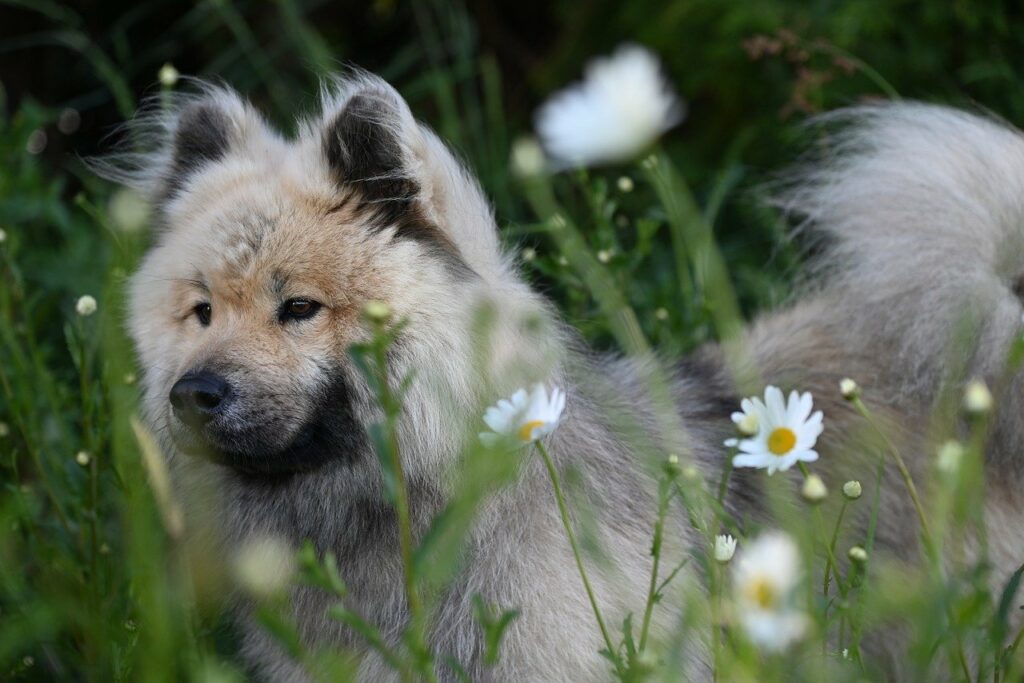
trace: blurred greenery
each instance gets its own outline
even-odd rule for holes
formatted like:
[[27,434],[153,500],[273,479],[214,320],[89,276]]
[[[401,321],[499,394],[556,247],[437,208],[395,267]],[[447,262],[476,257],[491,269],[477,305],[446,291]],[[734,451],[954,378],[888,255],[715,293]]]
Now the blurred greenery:
[[[192,611],[196,588],[185,578],[194,559],[176,546],[165,513],[151,496],[130,419],[135,410],[135,375],[123,330],[122,286],[149,238],[125,196],[87,173],[81,158],[107,150],[142,97],[156,93],[156,74],[168,62],[184,73],[223,80],[247,94],[283,128],[314,103],[318,79],[351,63],[367,68],[394,82],[416,111],[464,156],[493,200],[505,240],[523,256],[524,271],[598,347],[615,347],[613,331],[585,283],[564,260],[509,170],[509,146],[530,131],[533,112],[549,93],[578,78],[586,61],[630,40],[657,52],[688,106],[687,119],[665,137],[664,147],[711,224],[746,316],[785,300],[807,247],[792,241],[775,215],[757,203],[757,187],[794,158],[807,115],[867,99],[898,96],[982,107],[1023,124],[1024,6],[999,0],[750,0],[519,1],[515,3],[286,0],[114,1],[0,0],[0,229],[0,424],[0,604],[0,680],[229,680],[238,674],[230,632],[215,604]],[[636,314],[645,336],[670,355],[684,352],[715,336],[712,317],[703,299],[684,297],[677,284],[666,211],[640,167],[626,166],[558,177],[556,193]],[[99,312],[87,318],[74,315],[76,299],[87,292],[99,300]]]

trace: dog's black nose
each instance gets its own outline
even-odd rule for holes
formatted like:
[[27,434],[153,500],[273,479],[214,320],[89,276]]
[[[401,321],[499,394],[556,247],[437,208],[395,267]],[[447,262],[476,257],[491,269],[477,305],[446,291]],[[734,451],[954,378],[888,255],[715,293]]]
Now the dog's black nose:
[[201,371],[186,374],[173,385],[170,394],[170,401],[176,415],[184,422],[193,426],[201,426],[225,410],[231,398],[231,387],[225,379],[209,371]]

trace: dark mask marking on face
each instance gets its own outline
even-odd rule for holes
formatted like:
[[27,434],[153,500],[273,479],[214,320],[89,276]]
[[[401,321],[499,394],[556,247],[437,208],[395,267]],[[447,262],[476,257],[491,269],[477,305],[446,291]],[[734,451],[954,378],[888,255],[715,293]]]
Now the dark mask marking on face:
[[[267,432],[274,427],[256,424],[247,426],[243,431],[224,434],[213,433],[205,438],[203,445],[196,445],[194,436],[188,443],[180,444],[188,454],[201,456],[231,468],[243,475],[257,477],[286,477],[295,473],[312,471],[327,465],[351,465],[368,454],[371,446],[365,430],[355,417],[351,387],[343,370],[333,372],[331,380],[317,396],[309,416],[290,443],[282,447],[266,445],[277,435]],[[259,420],[257,412],[250,420]]]

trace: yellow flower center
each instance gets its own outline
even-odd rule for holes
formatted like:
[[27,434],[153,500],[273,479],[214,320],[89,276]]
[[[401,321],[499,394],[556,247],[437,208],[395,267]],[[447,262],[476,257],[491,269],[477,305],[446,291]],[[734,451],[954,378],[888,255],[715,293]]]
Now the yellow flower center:
[[773,585],[765,579],[760,577],[755,579],[748,584],[746,592],[749,599],[759,607],[766,610],[774,608],[777,602],[777,593]]
[[792,450],[796,443],[797,439],[796,435],[792,430],[787,427],[778,427],[771,432],[768,438],[767,443],[768,448],[771,453],[777,456],[783,456]]
[[528,441],[532,440],[532,436],[534,429],[544,426],[545,422],[541,420],[533,420],[522,425],[518,432],[519,439],[523,441]]

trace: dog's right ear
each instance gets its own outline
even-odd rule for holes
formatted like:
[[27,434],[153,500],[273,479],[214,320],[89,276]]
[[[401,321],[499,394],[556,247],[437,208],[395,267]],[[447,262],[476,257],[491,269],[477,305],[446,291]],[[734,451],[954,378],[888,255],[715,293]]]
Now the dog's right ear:
[[187,94],[163,94],[148,101],[125,127],[125,134],[114,153],[103,157],[90,159],[89,164],[98,175],[140,191],[159,213],[202,173],[232,154],[251,151],[276,138],[258,113],[234,91],[227,88],[198,83],[198,92]]
[[235,127],[225,110],[214,100],[198,100],[187,105],[177,116],[173,123],[173,132],[169,142],[169,164],[166,170],[162,191],[169,198],[178,193],[190,178],[205,166],[223,159],[229,151]]

